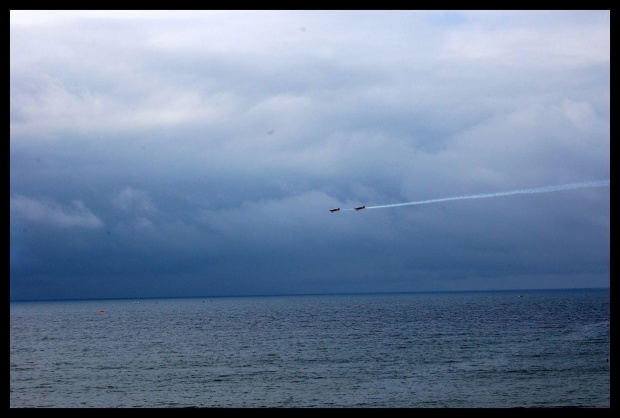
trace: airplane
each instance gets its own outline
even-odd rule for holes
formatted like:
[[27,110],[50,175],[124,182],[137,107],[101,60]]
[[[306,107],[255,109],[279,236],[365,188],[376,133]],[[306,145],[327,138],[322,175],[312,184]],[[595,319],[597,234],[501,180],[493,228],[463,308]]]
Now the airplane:
[[365,205],[364,206],[356,207],[355,210],[358,211],[366,208]]
[[340,208],[333,208],[335,209],[330,209],[330,213],[331,211],[332,213],[336,211],[340,211]]

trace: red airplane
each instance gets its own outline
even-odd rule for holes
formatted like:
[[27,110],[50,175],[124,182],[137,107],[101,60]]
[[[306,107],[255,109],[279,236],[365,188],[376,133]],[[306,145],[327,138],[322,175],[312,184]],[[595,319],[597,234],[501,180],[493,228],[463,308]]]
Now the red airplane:
[[336,211],[340,211],[340,208],[333,208],[335,209],[330,209],[330,213],[331,211],[332,213]]
[[366,208],[365,205],[364,206],[356,207],[355,210],[358,211]]

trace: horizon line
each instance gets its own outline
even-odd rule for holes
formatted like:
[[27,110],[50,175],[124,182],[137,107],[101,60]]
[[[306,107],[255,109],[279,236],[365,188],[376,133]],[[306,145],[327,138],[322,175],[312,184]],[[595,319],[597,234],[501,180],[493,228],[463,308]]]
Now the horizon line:
[[220,295],[179,296],[153,296],[119,297],[87,298],[63,298],[41,299],[11,299],[9,303],[16,302],[34,302],[93,301],[116,300],[138,300],[161,299],[193,299],[216,298],[237,298],[260,297],[274,297],[319,296],[371,295],[390,294],[407,294],[430,293],[464,293],[487,292],[525,292],[548,291],[567,291],[590,290],[610,290],[610,286],[605,287],[541,288],[505,289],[481,289],[459,290],[429,290],[407,291],[386,291],[364,292],[345,292],[323,293],[293,293],[269,294]]

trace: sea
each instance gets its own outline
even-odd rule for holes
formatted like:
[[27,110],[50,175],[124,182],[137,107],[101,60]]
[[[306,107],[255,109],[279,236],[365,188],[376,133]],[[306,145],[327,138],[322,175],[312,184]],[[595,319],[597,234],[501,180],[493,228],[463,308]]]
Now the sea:
[[610,289],[552,290],[228,297],[10,302],[10,408],[557,408],[561,407],[610,408]]

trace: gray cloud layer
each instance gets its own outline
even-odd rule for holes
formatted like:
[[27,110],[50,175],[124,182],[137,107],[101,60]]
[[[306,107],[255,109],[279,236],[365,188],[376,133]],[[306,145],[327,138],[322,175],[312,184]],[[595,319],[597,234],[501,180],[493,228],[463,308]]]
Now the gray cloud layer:
[[60,12],[12,11],[10,44],[11,298],[127,297],[561,287],[609,286],[609,188],[360,212],[328,213],[328,208],[393,203],[605,179],[610,175],[610,11],[468,12],[359,11],[149,12]]

